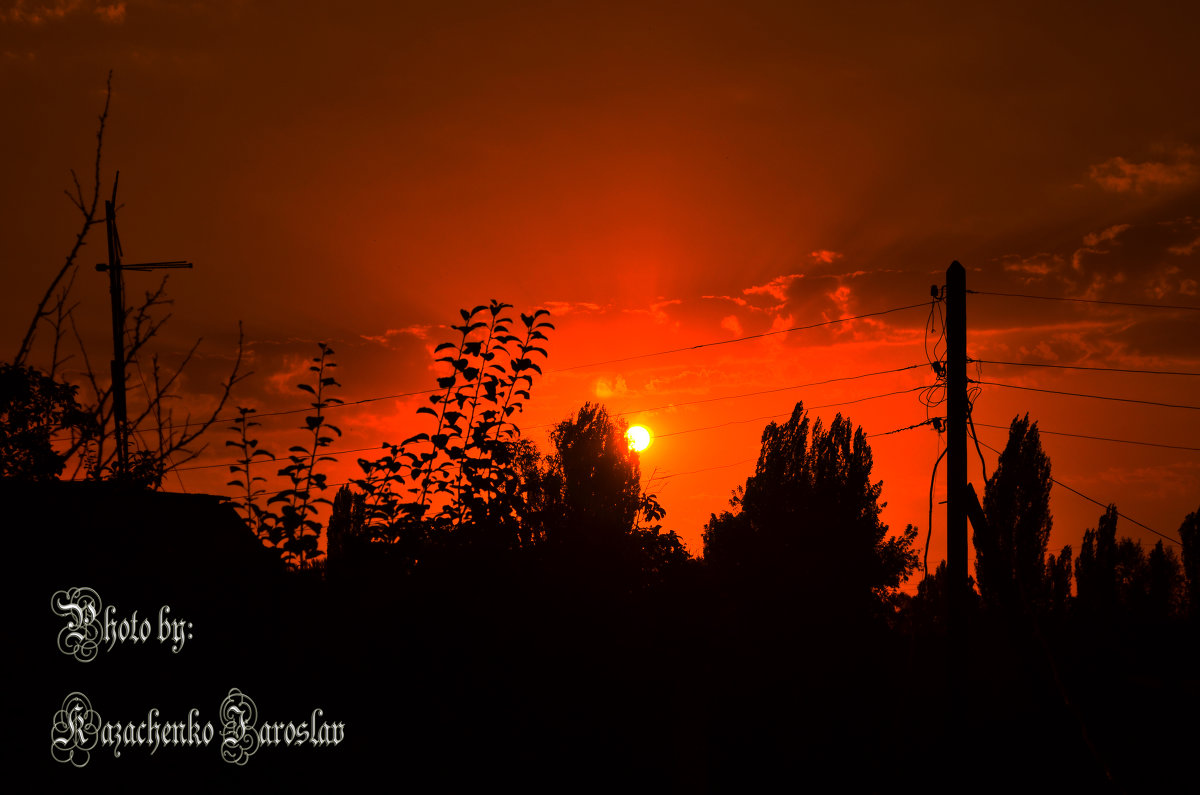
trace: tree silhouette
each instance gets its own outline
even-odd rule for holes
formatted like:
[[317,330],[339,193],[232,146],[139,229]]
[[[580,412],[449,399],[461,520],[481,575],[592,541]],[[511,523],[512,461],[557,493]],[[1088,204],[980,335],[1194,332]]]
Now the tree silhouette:
[[1045,595],[1046,549],[1052,523],[1048,502],[1052,483],[1050,461],[1042,449],[1036,423],[1031,423],[1027,414],[1023,419],[1015,417],[1010,427],[1009,438],[996,469],[987,480],[983,508],[988,521],[986,533],[976,528],[973,537],[976,553],[976,569],[980,592],[986,605],[1011,609],[1041,602]]
[[554,451],[543,459],[544,469],[526,480],[542,526],[538,532],[553,546],[577,555],[576,562],[606,576],[622,572],[628,575],[661,573],[665,569],[689,558],[675,532],[662,533],[659,522],[665,515],[654,494],[644,493],[640,483],[640,464],[625,435],[626,423],[612,419],[603,405],[584,404],[573,418],[562,421],[550,432]]
[[[1086,530],[1075,571],[1078,590],[1076,604],[1081,615],[1094,622],[1102,624],[1117,618],[1157,622],[1170,619],[1186,610],[1185,572],[1174,549],[1165,548],[1160,540],[1147,556],[1140,543],[1128,538],[1116,539],[1117,513],[1115,505],[1110,505],[1095,529]],[[1188,549],[1185,544],[1184,550],[1186,563]]]
[[704,559],[742,589],[758,591],[769,599],[809,601],[809,609],[820,607],[828,616],[869,613],[877,610],[916,567],[917,558],[912,546],[917,532],[910,524],[902,534],[888,538],[888,528],[880,519],[882,482],[871,482],[872,454],[862,430],[838,413],[827,432],[819,419],[811,425],[801,402],[784,425],[770,423],[763,432],[762,446],[754,474],[734,494],[730,502],[734,509],[710,518],[704,534]]
[[[125,363],[136,370],[144,400],[137,396],[130,402],[123,430],[117,428],[116,396],[133,381],[129,370],[114,382],[107,368],[97,371],[76,321],[76,280],[79,262],[92,226],[107,220],[101,211],[102,153],[111,97],[112,71],[106,81],[104,111],[99,115],[91,182],[86,191],[76,172],[71,170],[73,186],[64,193],[81,218],[72,246],[38,302],[12,363],[17,367],[28,366],[38,355],[38,332],[49,331],[50,339],[41,370],[52,382],[60,377],[65,365],[74,358],[82,362],[82,382],[90,397],[75,396],[87,418],[81,422],[75,413],[55,430],[70,436],[59,450],[71,479],[83,474],[90,479],[120,479],[129,484],[160,488],[164,475],[199,455],[205,447],[200,441],[218,418],[237,383],[247,376],[242,372],[244,340],[240,330],[235,361],[228,377],[221,383],[214,408],[195,422],[189,414],[179,421],[171,408],[181,396],[177,390],[200,343],[199,339],[172,367],[151,350],[151,343],[162,336],[164,326],[170,318],[165,278],[135,306],[126,306],[120,321]],[[117,181],[114,177],[111,204],[117,206]],[[49,396],[48,382],[37,389]],[[127,457],[123,471],[119,463]]]
[[[28,480],[41,480],[59,477],[70,458],[87,437],[87,430],[94,430],[90,415],[80,408],[75,397],[76,388],[55,380],[49,375],[31,367],[2,363],[0,367],[0,476]],[[71,430],[77,441],[63,452],[54,450],[52,435],[63,430]]]
[[1116,538],[1117,513],[1115,505],[1109,505],[1105,512],[1100,518],[1096,528],[1086,530],[1075,567],[1078,596],[1077,603],[1081,612],[1092,617],[1106,618],[1113,614],[1117,603],[1116,570],[1117,551]]
[[641,501],[639,463],[624,436],[623,424],[614,423],[603,406],[586,403],[574,418],[561,422],[552,430],[550,437],[555,450],[549,461],[550,470],[561,482],[561,501],[564,524],[583,536],[628,531],[633,528]]
[[1178,556],[1173,548],[1164,547],[1163,541],[1159,540],[1149,554],[1147,563],[1148,569],[1148,608],[1150,619],[1159,621],[1172,618],[1178,614],[1184,602],[1183,595],[1183,575]]
[[1182,544],[1183,571],[1186,583],[1186,602],[1188,615],[1194,620],[1200,620],[1200,508],[1186,517],[1178,530]]
[[1065,545],[1058,556],[1051,554],[1047,557],[1045,577],[1046,585],[1047,606],[1050,613],[1059,618],[1066,618],[1071,600],[1072,558],[1073,551],[1071,545]]

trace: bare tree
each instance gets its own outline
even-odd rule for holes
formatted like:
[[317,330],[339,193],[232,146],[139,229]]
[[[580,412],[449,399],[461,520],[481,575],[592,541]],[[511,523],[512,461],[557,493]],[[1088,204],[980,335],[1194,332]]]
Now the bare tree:
[[[125,362],[138,370],[143,394],[137,401],[138,411],[131,411],[123,429],[118,429],[114,403],[115,390],[128,386],[128,374],[123,383],[99,376],[77,325],[72,291],[78,271],[78,260],[92,226],[107,219],[97,216],[100,208],[101,172],[103,141],[111,99],[112,72],[107,77],[105,105],[99,119],[92,185],[86,194],[74,169],[71,173],[74,188],[65,192],[81,216],[81,224],[71,249],[38,304],[13,362],[16,367],[28,367],[39,330],[45,325],[54,335],[45,372],[54,379],[74,355],[66,355],[64,343],[70,334],[82,363],[82,378],[91,395],[83,408],[93,421],[61,430],[71,436],[62,457],[75,464],[68,477],[97,479],[121,477],[158,487],[166,473],[197,456],[204,448],[199,439],[218,419],[235,385],[250,374],[242,372],[244,339],[240,323],[235,362],[227,378],[221,383],[215,408],[194,422],[190,413],[177,423],[172,405],[182,397],[177,390],[184,370],[192,360],[202,340],[197,339],[175,367],[166,367],[148,346],[171,317],[165,277],[136,307],[125,307],[122,321]],[[130,448],[127,467],[118,466],[123,438]],[[112,206],[116,208],[116,184],[114,180]],[[148,372],[142,366],[143,358],[150,358]]]
[[96,218],[99,202],[101,179],[101,159],[104,135],[111,98],[112,71],[107,76],[105,104],[99,118],[93,180],[90,199],[86,199],[77,174],[73,168],[71,172],[75,192],[63,191],[82,216],[81,226],[64,263],[47,288],[35,311],[13,362],[17,366],[26,366],[39,327],[45,320],[56,333],[48,373],[53,377],[65,360],[59,358],[61,342],[65,334],[65,324],[75,306],[68,301],[77,272],[77,258],[93,225],[104,220]]

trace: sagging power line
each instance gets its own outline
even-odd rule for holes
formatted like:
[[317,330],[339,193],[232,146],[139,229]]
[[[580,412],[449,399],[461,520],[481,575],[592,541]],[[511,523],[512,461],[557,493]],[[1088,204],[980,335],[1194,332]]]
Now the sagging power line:
[[1200,307],[1178,305],[1156,304],[1081,298],[988,291],[966,290],[966,294],[1036,300],[1066,302],[1087,304],[1108,305],[1157,310],[1167,310],[1200,311]]

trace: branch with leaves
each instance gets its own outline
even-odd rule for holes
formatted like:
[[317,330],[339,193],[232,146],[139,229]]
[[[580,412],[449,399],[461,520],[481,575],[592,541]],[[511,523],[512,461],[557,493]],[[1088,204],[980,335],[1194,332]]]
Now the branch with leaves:
[[285,559],[301,570],[323,554],[318,547],[322,525],[315,517],[321,504],[332,506],[331,500],[315,495],[327,489],[326,474],[316,471],[322,462],[337,462],[334,457],[320,454],[321,450],[331,445],[335,437],[329,433],[341,436],[340,428],[328,423],[325,412],[329,407],[344,403],[340,398],[327,396],[327,390],[341,385],[328,372],[337,366],[330,359],[334,352],[326,343],[320,342],[320,354],[311,360],[309,371],[315,374],[314,384],[302,383],[297,387],[313,396],[312,413],[306,416],[304,429],[313,436],[308,446],[296,445],[289,449],[288,464],[277,473],[290,479],[291,488],[283,490],[268,500],[268,504],[281,503],[279,514],[270,517],[282,540]]
[[281,539],[272,535],[277,528],[267,521],[268,513],[259,503],[259,498],[266,495],[266,491],[256,484],[266,483],[266,477],[251,474],[256,459],[276,460],[275,455],[268,450],[260,448],[258,439],[250,438],[250,429],[262,425],[249,417],[257,411],[251,408],[238,407],[239,416],[235,419],[231,430],[238,436],[235,440],[226,440],[226,446],[235,448],[239,454],[237,462],[229,467],[230,473],[239,477],[226,484],[237,487],[245,494],[240,499],[247,526],[264,540],[277,547]]
[[431,415],[437,423],[432,433],[420,432],[397,445],[384,444],[387,454],[377,460],[358,460],[365,477],[352,482],[365,496],[364,520],[374,536],[393,540],[413,529],[420,537],[465,526],[513,525],[513,543],[520,543],[515,528],[519,518],[520,489],[515,486],[516,445],[521,433],[511,418],[523,410],[535,374],[542,370],[532,358],[547,355],[541,344],[552,325],[545,317],[546,309],[520,316],[525,335],[513,335],[515,323],[508,311],[512,305],[494,301],[460,312],[463,323],[451,326],[460,339],[436,346],[437,362],[447,366],[449,373],[437,379],[440,391],[430,396],[431,405],[418,408],[416,413]]

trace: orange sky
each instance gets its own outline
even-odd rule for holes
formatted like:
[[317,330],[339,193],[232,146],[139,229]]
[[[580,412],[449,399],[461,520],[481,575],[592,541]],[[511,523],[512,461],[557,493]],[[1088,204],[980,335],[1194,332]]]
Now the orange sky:
[[[828,328],[597,367],[565,368],[922,302],[953,258],[965,263],[970,289],[1200,306],[1200,116],[1194,100],[1200,61],[1193,39],[1200,12],[1174,4],[1011,4],[985,12],[956,3],[864,4],[845,9],[805,3],[532,3],[36,2],[0,3],[0,82],[6,102],[0,252],[7,283],[1,327],[13,350],[46,283],[69,247],[76,219],[62,194],[72,166],[87,176],[106,71],[115,70],[103,175],[121,169],[122,233],[128,260],[189,258],[197,269],[171,276],[175,315],[161,351],[177,354],[198,335],[205,339],[184,389],[198,406],[227,366],[239,319],[245,322],[255,372],[235,400],[264,412],[303,405],[293,377],[323,339],[335,348],[346,400],[426,389],[433,385],[432,346],[448,338],[459,307],[499,300],[555,313],[546,378],[536,384],[525,420],[535,441],[586,400],[599,400],[663,435],[642,457],[663,502],[668,520],[697,553],[702,525],[752,469],[763,423],[743,420],[902,389],[929,381],[923,370],[758,396],[636,411],[923,363],[923,308]],[[969,303],[969,353],[976,358],[1200,371],[1200,315],[974,296]],[[1200,505],[1200,453],[1044,436],[1056,478],[1167,534]],[[1000,426],[1027,410],[1043,429],[1200,447],[1199,413],[984,387],[975,419]],[[939,441],[928,427],[872,440],[889,524],[926,526],[927,484]],[[987,381],[1200,405],[1196,378],[985,367]],[[365,447],[420,431],[415,398],[343,409],[343,449]],[[78,278],[79,318],[95,359],[106,359],[106,279],[90,270],[103,248],[95,237]],[[927,416],[914,394],[845,407],[870,434],[908,426]],[[1102,509],[1057,489],[1051,548],[1077,544]],[[300,436],[296,416],[267,421],[263,439],[280,454]],[[221,469],[182,472],[188,490],[222,490]],[[943,555],[944,508],[937,508],[932,559]],[[224,460],[224,436],[216,433],[201,464]],[[129,274],[129,295],[153,284],[152,274]],[[1119,531],[1152,544],[1156,537],[1124,521]],[[980,428],[980,438],[1000,448],[1004,431]],[[355,454],[330,479],[347,476]]]

